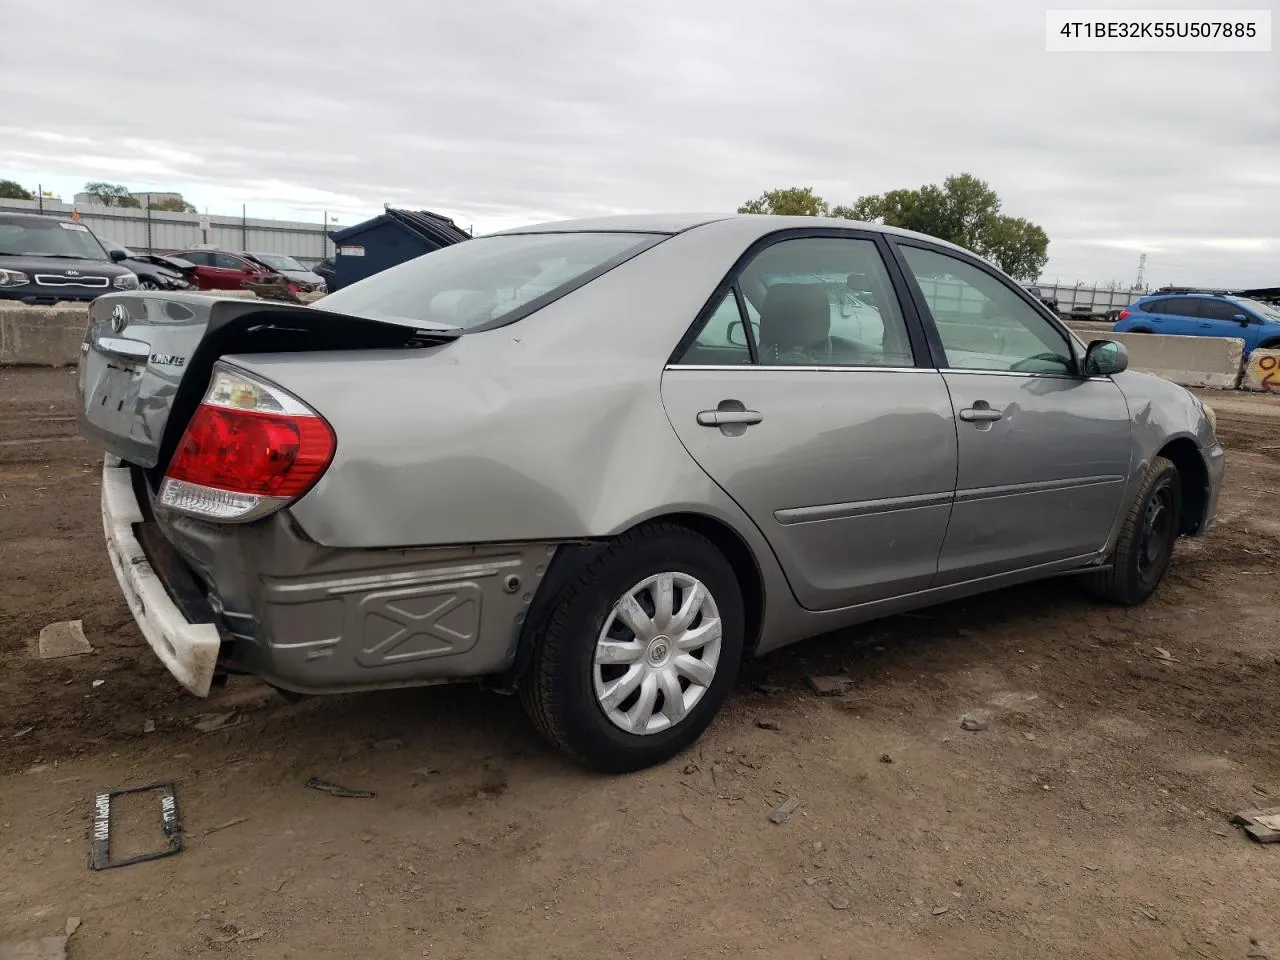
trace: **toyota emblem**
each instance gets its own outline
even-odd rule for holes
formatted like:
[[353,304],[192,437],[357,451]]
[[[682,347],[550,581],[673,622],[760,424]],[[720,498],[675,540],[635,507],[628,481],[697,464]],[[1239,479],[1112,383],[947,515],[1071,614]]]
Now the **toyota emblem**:
[[114,332],[118,333],[122,332],[129,322],[130,318],[129,314],[123,304],[117,304],[113,309],[110,316],[110,323]]

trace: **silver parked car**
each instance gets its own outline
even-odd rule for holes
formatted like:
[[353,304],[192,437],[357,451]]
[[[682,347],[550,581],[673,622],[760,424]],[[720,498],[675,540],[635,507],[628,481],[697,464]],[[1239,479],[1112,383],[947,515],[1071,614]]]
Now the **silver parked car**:
[[172,293],[112,294],[94,302],[79,371],[82,430],[109,451],[102,480],[108,550],[127,601],[152,648],[182,684],[201,697],[228,672],[256,673],[281,690],[307,694],[389,688],[472,678],[520,695],[540,730],[579,762],[616,772],[665,761],[700,736],[726,698],[742,660],[828,630],[1037,578],[1078,573],[1104,598],[1127,605],[1145,601],[1166,574],[1177,536],[1203,533],[1215,513],[1225,460],[1211,410],[1179,386],[1129,370],[1121,344],[1080,341],[1017,283],[966,251],[921,235],[846,221],[707,215],[626,217],[550,224],[474,239],[401,264],[306,307]]

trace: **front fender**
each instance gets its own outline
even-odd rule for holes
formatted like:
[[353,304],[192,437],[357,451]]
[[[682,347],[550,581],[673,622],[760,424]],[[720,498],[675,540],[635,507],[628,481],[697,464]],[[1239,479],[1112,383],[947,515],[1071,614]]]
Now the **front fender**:
[[[1204,471],[1205,489],[1195,532],[1203,532],[1213,519],[1221,489],[1225,462],[1225,455],[1203,403],[1186,388],[1150,374],[1127,371],[1113,378],[1127,399],[1131,419],[1132,465],[1124,503],[1130,503],[1154,458],[1176,448],[1175,461],[1193,449]],[[1123,520],[1123,510],[1112,532],[1108,550],[1113,546]]]

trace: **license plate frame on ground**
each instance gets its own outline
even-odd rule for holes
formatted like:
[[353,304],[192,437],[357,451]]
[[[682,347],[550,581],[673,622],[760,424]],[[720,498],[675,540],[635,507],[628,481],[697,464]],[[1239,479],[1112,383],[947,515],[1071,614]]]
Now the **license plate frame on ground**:
[[[144,786],[101,792],[95,795],[91,846],[90,851],[90,867],[94,870],[110,869],[162,858],[178,853],[183,849],[182,826],[173,782],[158,782]],[[161,791],[161,827],[167,846],[154,851],[115,860],[110,857],[110,833],[112,800],[118,796]]]

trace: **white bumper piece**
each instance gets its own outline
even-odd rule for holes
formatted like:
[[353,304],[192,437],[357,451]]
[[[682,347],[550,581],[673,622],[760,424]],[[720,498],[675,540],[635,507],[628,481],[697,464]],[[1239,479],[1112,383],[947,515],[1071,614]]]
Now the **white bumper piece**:
[[175,678],[193,694],[204,698],[209,693],[221,641],[214,623],[191,623],[171,598],[146,556],[133,531],[133,525],[144,520],[134,492],[129,468],[108,456],[104,465],[102,481],[102,513],[108,553],[122,592],[137,624],[151,648]]

